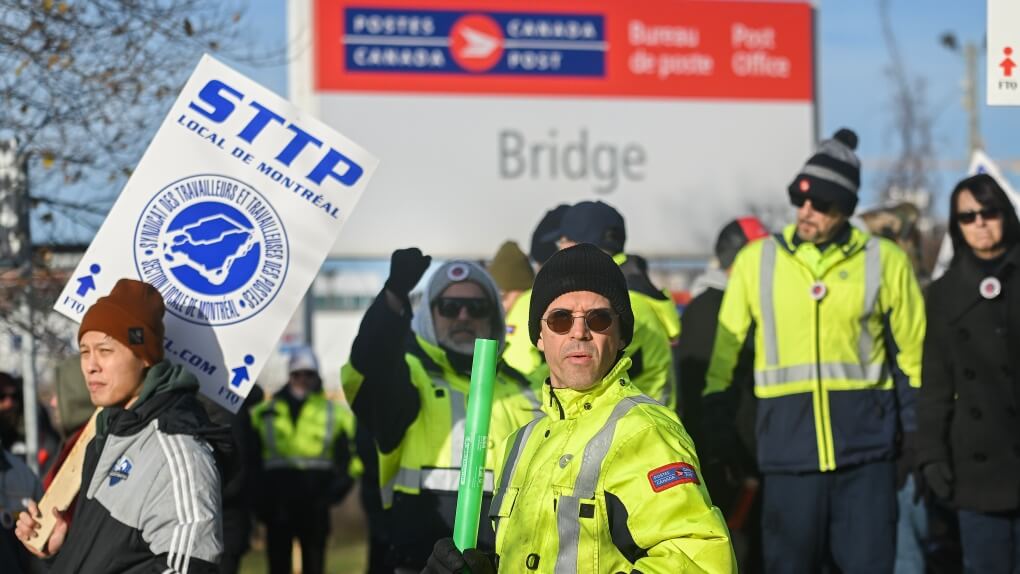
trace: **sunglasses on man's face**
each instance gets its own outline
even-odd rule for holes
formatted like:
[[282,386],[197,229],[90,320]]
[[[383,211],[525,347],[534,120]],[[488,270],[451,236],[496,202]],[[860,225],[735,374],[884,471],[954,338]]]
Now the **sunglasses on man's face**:
[[608,309],[594,309],[589,311],[582,315],[573,315],[570,311],[563,309],[556,309],[549,313],[543,320],[553,332],[562,335],[568,333],[571,329],[576,318],[583,318],[588,329],[593,332],[602,333],[608,330],[613,325],[613,313]]
[[439,314],[444,318],[453,319],[459,317],[462,309],[466,309],[469,316],[474,319],[481,319],[489,316],[491,311],[489,300],[478,298],[460,298],[440,297],[435,301],[434,305]]
[[805,194],[791,194],[790,198],[791,204],[798,208],[799,208],[804,206],[807,200],[811,200],[812,209],[817,212],[822,213],[829,213],[833,206],[833,202],[830,200],[822,199]]
[[958,212],[957,217],[960,224],[973,224],[979,215],[984,221],[998,220],[1002,215],[1002,210],[996,207],[986,207],[976,211],[964,211]]

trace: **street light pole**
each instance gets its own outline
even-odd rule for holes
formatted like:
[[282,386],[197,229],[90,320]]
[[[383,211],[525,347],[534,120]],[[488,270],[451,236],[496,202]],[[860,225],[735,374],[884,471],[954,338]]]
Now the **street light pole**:
[[966,78],[964,87],[965,91],[963,101],[968,117],[969,149],[971,157],[975,151],[983,149],[983,144],[980,133],[979,115],[978,82],[978,46],[972,42],[968,42],[964,48],[964,54],[966,65]]

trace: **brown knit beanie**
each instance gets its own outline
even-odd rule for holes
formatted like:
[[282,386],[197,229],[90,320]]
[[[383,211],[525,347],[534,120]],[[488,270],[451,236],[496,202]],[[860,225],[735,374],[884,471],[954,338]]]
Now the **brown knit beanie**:
[[165,309],[163,299],[158,290],[146,283],[131,279],[120,279],[115,285],[109,295],[98,299],[85,313],[78,332],[79,341],[86,332],[95,331],[104,333],[128,347],[140,359],[147,360],[153,365],[162,361],[164,331],[163,318]]
[[531,288],[535,275],[528,258],[514,241],[506,241],[501,246],[487,269],[499,287],[501,291],[523,291]]

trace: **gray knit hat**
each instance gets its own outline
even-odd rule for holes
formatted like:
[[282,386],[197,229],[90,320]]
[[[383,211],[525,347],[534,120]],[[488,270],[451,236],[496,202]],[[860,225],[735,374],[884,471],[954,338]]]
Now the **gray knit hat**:
[[822,142],[817,151],[808,161],[800,173],[788,187],[788,193],[792,199],[798,196],[814,197],[832,202],[846,215],[852,215],[857,205],[861,168],[860,161],[855,152],[858,142],[858,137],[851,129],[842,128],[834,134],[833,138]]

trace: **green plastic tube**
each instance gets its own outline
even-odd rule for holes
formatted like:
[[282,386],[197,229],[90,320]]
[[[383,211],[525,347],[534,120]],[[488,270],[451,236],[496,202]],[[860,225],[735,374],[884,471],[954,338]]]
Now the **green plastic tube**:
[[493,390],[497,362],[498,342],[494,340],[476,339],[474,353],[465,424],[462,465],[460,473],[453,539],[458,549],[462,551],[476,547],[485,477],[484,471],[492,406]]

